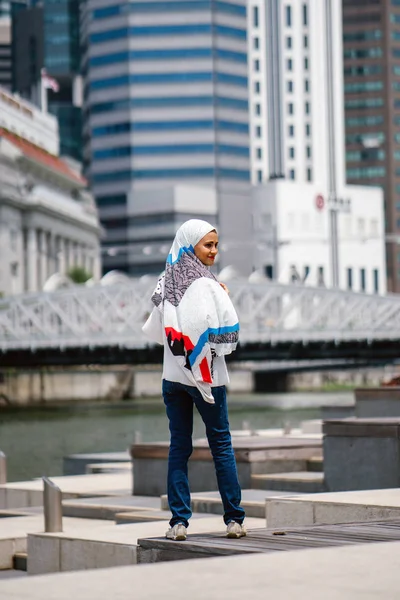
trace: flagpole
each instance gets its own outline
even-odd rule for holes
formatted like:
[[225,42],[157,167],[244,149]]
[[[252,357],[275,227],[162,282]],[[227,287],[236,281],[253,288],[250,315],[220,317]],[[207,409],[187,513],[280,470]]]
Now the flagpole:
[[42,112],[47,113],[48,111],[48,106],[47,87],[45,83],[43,75],[44,75],[43,70],[42,68],[41,72],[40,81],[40,107]]

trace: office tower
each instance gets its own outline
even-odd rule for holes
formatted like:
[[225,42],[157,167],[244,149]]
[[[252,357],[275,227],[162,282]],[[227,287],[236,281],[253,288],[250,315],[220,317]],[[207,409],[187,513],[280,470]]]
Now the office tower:
[[11,88],[11,24],[9,16],[5,16],[5,5],[0,3],[0,85],[10,90]]
[[[301,183],[314,182],[338,188],[344,185],[344,139],[343,124],[341,16],[340,0],[249,0],[249,75],[252,163],[252,183],[257,183],[277,178],[284,178]],[[328,182],[330,176],[336,181]]]
[[296,281],[362,291],[383,292],[386,288],[384,247],[382,243],[383,223],[381,190],[357,185],[346,185],[343,86],[342,0],[249,0],[248,27],[249,76],[252,174],[252,183],[257,186],[254,192],[254,238],[260,251],[255,255],[256,267],[282,282]]
[[106,233],[105,246],[126,246],[125,256],[104,256],[105,269],[113,267],[135,274],[160,271],[177,225],[190,216],[216,217],[228,250],[237,253],[232,259],[243,272],[249,269],[248,247],[232,243],[249,235],[250,213],[248,204],[250,183],[249,157],[247,53],[247,13],[245,0],[132,1],[128,4],[112,0],[105,5],[102,0],[88,0],[82,16],[83,72],[85,76],[85,161]]
[[344,75],[346,143],[346,162],[348,182],[366,185],[380,185],[384,190],[386,226],[386,244],[388,287],[390,291],[400,292],[400,249],[397,241],[400,231],[400,0],[343,0]]
[[48,89],[48,110],[58,118],[60,134],[60,153],[81,160],[82,142],[81,136],[82,124],[82,85],[80,72],[79,11],[79,0],[71,0],[63,2],[53,2],[45,0],[41,3],[34,3],[29,7],[13,11],[13,90],[40,105],[40,76],[42,68],[58,82],[60,90],[56,93]]

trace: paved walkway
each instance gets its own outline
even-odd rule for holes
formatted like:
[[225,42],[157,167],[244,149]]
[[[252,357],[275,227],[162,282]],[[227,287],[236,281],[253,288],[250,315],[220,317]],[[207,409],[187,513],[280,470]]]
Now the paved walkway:
[[346,547],[233,557],[204,559],[173,563],[166,563],[31,577],[0,582],[0,597],[9,600],[70,600],[74,598],[81,600],[123,600],[130,598],[137,600],[185,600],[189,597],[193,600],[242,600],[246,598],[261,600],[270,597],[276,600],[369,600],[374,599],[399,600],[400,542],[388,543]]

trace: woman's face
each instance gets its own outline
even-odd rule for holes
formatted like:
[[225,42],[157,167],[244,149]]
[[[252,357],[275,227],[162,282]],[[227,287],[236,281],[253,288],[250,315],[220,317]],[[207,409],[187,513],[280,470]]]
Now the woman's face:
[[215,231],[211,231],[198,242],[194,249],[195,254],[202,263],[207,266],[211,266],[214,264],[216,256],[218,252],[218,235]]

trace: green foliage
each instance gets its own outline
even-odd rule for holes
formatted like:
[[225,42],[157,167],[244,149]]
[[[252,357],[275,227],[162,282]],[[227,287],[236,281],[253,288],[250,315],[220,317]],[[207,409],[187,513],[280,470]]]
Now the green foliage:
[[80,266],[73,266],[75,267],[71,267],[67,273],[67,275],[74,283],[78,284],[82,284],[84,283],[92,277],[92,274],[85,270],[85,268]]

